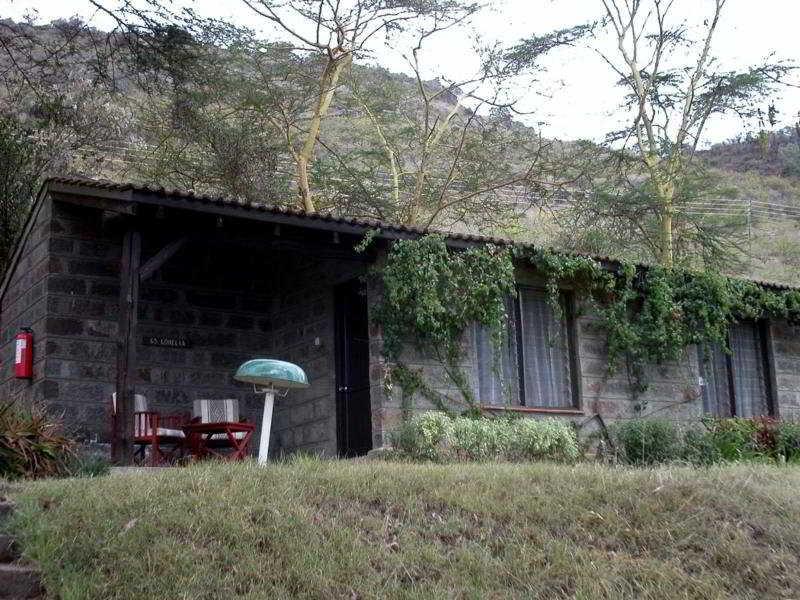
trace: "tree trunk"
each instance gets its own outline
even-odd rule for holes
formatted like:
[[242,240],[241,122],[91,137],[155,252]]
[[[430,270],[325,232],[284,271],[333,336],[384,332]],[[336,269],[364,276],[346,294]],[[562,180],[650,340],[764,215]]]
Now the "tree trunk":
[[660,234],[660,249],[661,255],[658,260],[663,267],[669,268],[673,267],[674,261],[673,226],[673,214],[674,188],[672,184],[662,184],[658,186],[661,211]]
[[327,114],[331,104],[339,78],[344,67],[350,62],[351,54],[347,52],[335,57],[329,56],[320,79],[318,101],[311,119],[308,132],[302,148],[298,154],[296,160],[298,195],[303,209],[308,212],[314,212],[316,208],[311,194],[308,171],[313,159],[322,121]]
[[672,206],[664,207],[661,219],[661,229],[660,233],[661,241],[661,251],[660,264],[667,268],[673,267],[673,217]]

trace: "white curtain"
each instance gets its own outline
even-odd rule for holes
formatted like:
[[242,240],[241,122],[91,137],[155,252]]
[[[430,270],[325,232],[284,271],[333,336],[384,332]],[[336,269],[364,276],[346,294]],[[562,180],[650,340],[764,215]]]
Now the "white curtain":
[[523,288],[520,292],[520,308],[522,341],[524,404],[531,407],[566,408],[574,406],[571,381],[568,331],[564,319],[553,310],[545,291]]
[[475,341],[478,371],[478,386],[479,400],[481,404],[494,406],[519,405],[516,330],[516,314],[514,298],[508,298],[506,305],[508,324],[501,345],[496,348],[492,342],[491,331],[476,323],[475,332]]

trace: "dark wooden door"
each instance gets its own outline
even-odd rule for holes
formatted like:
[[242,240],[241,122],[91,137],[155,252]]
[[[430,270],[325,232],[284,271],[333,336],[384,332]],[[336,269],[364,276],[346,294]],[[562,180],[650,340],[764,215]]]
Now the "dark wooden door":
[[369,377],[369,346],[367,304],[362,284],[358,279],[336,286],[336,376],[338,447],[340,456],[356,456],[366,454],[372,447],[372,428]]

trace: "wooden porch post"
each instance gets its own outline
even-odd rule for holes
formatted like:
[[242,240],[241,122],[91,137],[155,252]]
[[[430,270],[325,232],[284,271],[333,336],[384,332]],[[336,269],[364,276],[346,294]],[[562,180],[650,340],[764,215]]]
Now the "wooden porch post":
[[112,458],[115,463],[125,465],[133,463],[134,401],[133,373],[136,367],[136,333],[138,317],[139,277],[141,258],[141,233],[134,229],[126,231],[123,242],[120,278],[120,301],[119,328],[117,342],[116,383],[116,417],[114,421],[114,431],[112,449]]

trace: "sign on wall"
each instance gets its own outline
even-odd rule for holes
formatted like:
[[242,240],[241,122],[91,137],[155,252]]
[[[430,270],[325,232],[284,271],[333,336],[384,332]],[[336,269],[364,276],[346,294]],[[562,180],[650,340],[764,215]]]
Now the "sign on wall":
[[182,337],[160,336],[144,336],[143,341],[144,345],[151,346],[177,348],[191,348],[191,343],[186,338]]

